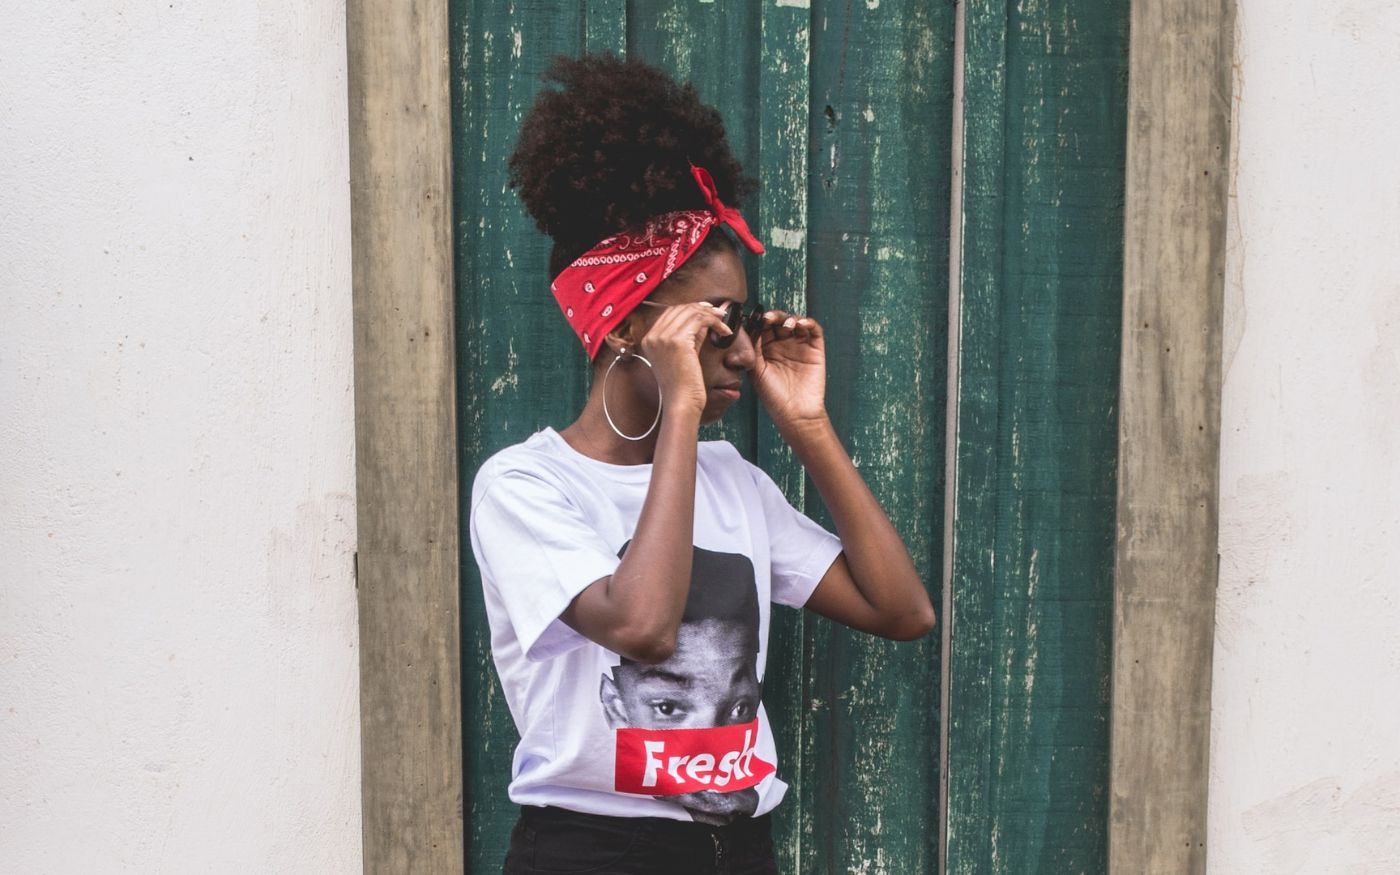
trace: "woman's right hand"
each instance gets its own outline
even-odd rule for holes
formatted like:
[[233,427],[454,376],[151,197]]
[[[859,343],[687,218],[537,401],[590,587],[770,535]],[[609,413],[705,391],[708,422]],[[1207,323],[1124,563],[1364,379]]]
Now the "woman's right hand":
[[662,393],[663,408],[672,411],[690,411],[697,414],[705,407],[708,392],[699,358],[699,351],[713,330],[720,335],[728,335],[732,333],[721,317],[724,309],[705,302],[668,306],[652,325],[640,342],[642,354],[651,362]]

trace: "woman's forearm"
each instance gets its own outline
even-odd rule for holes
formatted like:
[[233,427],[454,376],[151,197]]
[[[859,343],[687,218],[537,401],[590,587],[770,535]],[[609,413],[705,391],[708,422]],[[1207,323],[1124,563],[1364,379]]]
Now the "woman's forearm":
[[820,494],[833,519],[854,584],[870,607],[893,626],[932,627],[934,612],[923,583],[900,535],[852,462],[829,420],[824,419],[784,430],[782,435],[792,447]]

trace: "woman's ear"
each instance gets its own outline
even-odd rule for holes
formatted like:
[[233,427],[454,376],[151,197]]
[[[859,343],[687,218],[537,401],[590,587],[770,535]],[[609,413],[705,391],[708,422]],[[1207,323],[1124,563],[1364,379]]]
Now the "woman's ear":
[[645,333],[645,329],[636,313],[632,312],[626,318],[604,337],[604,344],[616,354],[623,348],[636,350]]

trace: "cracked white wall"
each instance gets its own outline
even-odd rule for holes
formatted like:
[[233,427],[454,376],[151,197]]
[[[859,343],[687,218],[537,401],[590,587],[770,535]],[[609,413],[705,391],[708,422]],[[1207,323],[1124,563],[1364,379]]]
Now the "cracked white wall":
[[1221,478],[1221,562],[1214,663],[1208,860],[1211,873],[1400,873],[1400,163],[1395,159],[1400,127],[1400,5],[1392,0],[1239,0],[1235,92],[1235,160],[1226,293]]
[[0,20],[0,377],[0,555],[0,871],[8,873],[340,873],[361,871],[357,639],[352,558],[355,540],[345,16],[342,0],[225,4],[91,2],[5,5]]

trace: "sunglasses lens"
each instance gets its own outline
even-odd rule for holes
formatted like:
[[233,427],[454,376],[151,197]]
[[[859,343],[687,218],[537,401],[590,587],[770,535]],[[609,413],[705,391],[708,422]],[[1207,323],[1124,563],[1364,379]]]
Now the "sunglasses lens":
[[745,319],[741,306],[735,303],[731,303],[726,309],[724,320],[726,325],[733,331],[737,331]]
[[756,337],[762,327],[763,309],[755,305],[753,309],[746,311],[738,303],[728,303],[723,318],[724,323],[733,333],[722,336],[711,330],[710,340],[713,345],[719,348],[727,348],[732,345],[741,327],[752,337]]
[[756,337],[761,331],[763,327],[763,319],[764,309],[756,304],[745,319],[745,327],[747,331],[752,337]]

